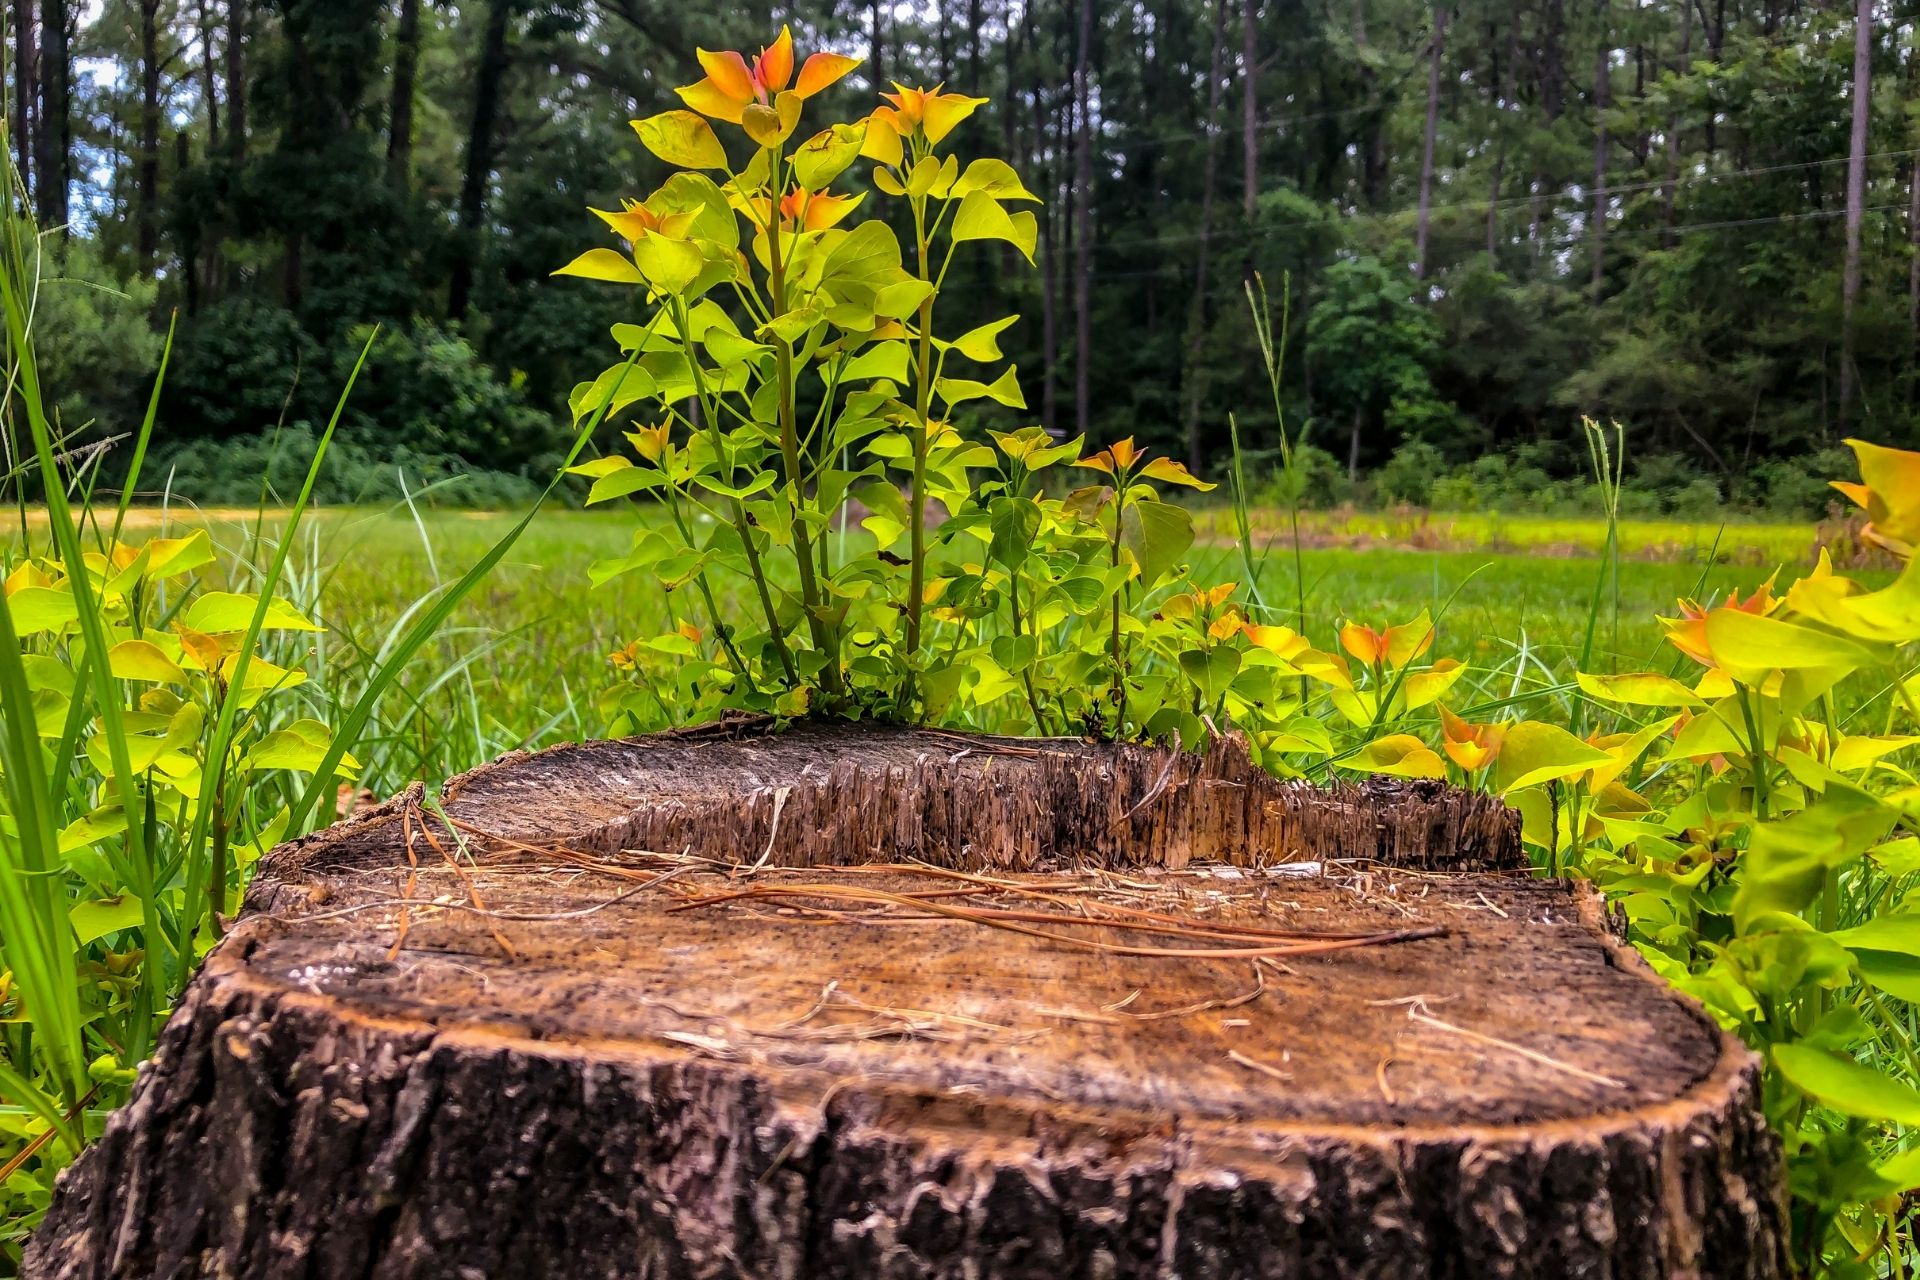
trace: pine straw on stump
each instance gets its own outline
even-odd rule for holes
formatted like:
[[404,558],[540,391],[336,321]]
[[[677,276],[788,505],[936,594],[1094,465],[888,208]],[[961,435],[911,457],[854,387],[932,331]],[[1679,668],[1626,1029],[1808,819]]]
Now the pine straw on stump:
[[1230,740],[1202,758],[1068,741],[1018,741],[903,729],[734,726],[511,756],[450,783],[437,810],[416,792],[267,858],[237,924],[182,1000],[127,1106],[65,1177],[27,1259],[30,1280],[124,1277],[1089,1277],[1772,1277],[1785,1273],[1778,1147],[1758,1116],[1753,1059],[1612,937],[1592,893],[1526,876],[1512,817],[1494,802],[1425,783],[1318,791],[1265,777]]

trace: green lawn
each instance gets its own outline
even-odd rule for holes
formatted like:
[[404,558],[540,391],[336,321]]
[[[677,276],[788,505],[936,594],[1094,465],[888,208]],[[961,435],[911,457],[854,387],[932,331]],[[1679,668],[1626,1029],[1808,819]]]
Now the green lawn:
[[[374,767],[367,780],[377,791],[399,785],[415,771],[450,773],[514,746],[594,735],[605,725],[596,698],[615,681],[608,652],[638,635],[662,630],[670,608],[689,609],[691,598],[670,599],[644,576],[631,575],[594,590],[586,578],[590,563],[623,553],[643,514],[631,509],[542,513],[501,566],[456,616],[452,629],[413,665],[400,706],[388,706],[378,720],[386,737],[361,753]],[[1562,681],[1583,647],[1600,567],[1601,525],[1506,518],[1499,543],[1484,550],[1418,550],[1395,538],[1304,550],[1308,634],[1327,647],[1341,618],[1395,623],[1427,607],[1441,618],[1437,653],[1461,658],[1475,668],[1476,697],[1491,700]],[[307,526],[296,558],[295,596],[334,628],[321,667],[351,668],[372,652],[411,605],[468,566],[518,518],[510,513],[424,513],[339,510]],[[1616,631],[1613,591],[1607,588],[1594,640],[1594,668],[1668,668],[1655,614],[1673,614],[1675,598],[1752,586],[1772,571],[1754,553],[1769,546],[1779,549],[1782,584],[1806,569],[1814,530],[1804,526],[1734,526],[1721,536],[1719,556],[1749,563],[1719,564],[1687,548],[1713,546],[1717,529],[1666,524],[1623,528],[1624,546],[1665,545],[1670,559],[1627,558],[1622,564]],[[1275,620],[1293,621],[1295,590],[1293,550],[1271,516],[1261,520],[1260,597]],[[1210,539],[1192,554],[1195,576],[1213,581],[1247,577],[1237,546]],[[218,543],[236,553],[246,546],[248,519],[223,513],[201,513]],[[1533,552],[1507,550],[1515,536],[1537,538]],[[160,531],[150,515],[136,535]]]

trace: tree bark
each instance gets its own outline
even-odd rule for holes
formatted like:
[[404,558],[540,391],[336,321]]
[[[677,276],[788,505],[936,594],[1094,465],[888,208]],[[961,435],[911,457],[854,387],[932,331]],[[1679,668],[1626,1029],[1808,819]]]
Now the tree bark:
[[1092,212],[1093,188],[1090,70],[1093,0],[1077,0],[1073,87],[1075,107],[1075,136],[1073,173],[1074,209],[1075,412],[1076,430],[1083,435],[1090,431],[1092,236]]
[[1857,383],[1855,363],[1855,312],[1861,285],[1861,239],[1865,192],[1870,108],[1874,0],[1857,0],[1852,85],[1852,120],[1846,194],[1845,228],[1846,240],[1843,272],[1842,321],[1837,421],[1843,431],[1851,423]]
[[1430,226],[1430,215],[1442,66],[1448,10],[1445,4],[1435,6],[1433,32],[1430,44],[1429,70],[1422,165],[1419,191],[1416,230],[1416,257],[1414,271],[1416,279],[1425,280],[1427,272]]
[[395,36],[395,60],[390,104],[387,164],[389,182],[396,190],[405,191],[410,183],[415,88],[420,42],[420,0],[400,0]]
[[1243,174],[1242,193],[1243,217],[1251,224],[1256,214],[1258,190],[1259,137],[1258,130],[1258,64],[1257,21],[1259,0],[1241,0],[1241,27]]
[[[1669,247],[1674,243],[1676,192],[1680,159],[1680,118],[1676,107],[1668,115],[1666,145],[1666,175],[1662,190],[1662,244]],[[1683,75],[1690,73],[1693,23],[1693,0],[1683,0],[1679,43],[1678,70]]]
[[474,106],[467,145],[465,169],[458,207],[459,228],[449,280],[448,316],[456,321],[464,317],[469,304],[488,187],[491,177],[500,91],[508,63],[507,44],[511,7],[509,0],[490,0],[479,66],[476,73]]
[[1493,79],[1496,85],[1497,127],[1496,146],[1485,227],[1487,255],[1490,267],[1498,268],[1499,224],[1504,176],[1511,129],[1510,118],[1513,98],[1512,81],[1518,59],[1517,18],[1509,14],[1505,47],[1506,55]]
[[226,74],[228,98],[228,145],[235,162],[245,161],[247,152],[247,87],[246,54],[250,17],[250,0],[229,0],[229,20],[226,53]]
[[37,58],[35,37],[36,23],[33,0],[12,0],[15,40],[15,70],[13,120],[15,155],[22,191],[31,195],[36,133],[34,125],[37,92],[36,77]]
[[[1050,432],[1058,431],[1059,292],[1063,273],[1057,227],[1064,219],[1060,212],[1062,184],[1057,177],[1056,163],[1063,148],[1048,127],[1044,86],[1036,85],[1033,94],[1035,144],[1047,178],[1048,202],[1039,213],[1043,367],[1042,392],[1042,425]],[[1057,132],[1064,135],[1064,127]]]
[[1596,63],[1594,93],[1595,119],[1594,150],[1594,176],[1591,213],[1591,286],[1593,299],[1598,302],[1604,286],[1605,248],[1609,194],[1607,187],[1610,143],[1607,115],[1611,105],[1612,51],[1610,0],[1598,0],[1600,35]]
[[40,98],[35,120],[35,198],[37,219],[43,229],[64,228],[68,222],[71,173],[71,62],[69,47],[67,0],[40,0],[40,20],[36,83]]
[[196,24],[201,46],[200,68],[203,94],[206,108],[208,132],[208,155],[218,155],[221,151],[221,116],[217,94],[216,76],[215,27],[208,0],[196,0]]
[[1211,238],[1217,180],[1224,84],[1224,48],[1226,11],[1229,0],[1212,0],[1213,17],[1211,33],[1200,214],[1198,223],[1194,290],[1188,306],[1183,407],[1183,426],[1189,469],[1196,475],[1204,474],[1205,453],[1201,430],[1201,413],[1206,386],[1201,361],[1207,325]]
[[139,152],[137,159],[136,198],[138,207],[136,250],[139,272],[150,276],[153,272],[158,249],[160,219],[158,206],[160,129],[159,0],[139,0],[140,78],[141,83]]
[[[180,1002],[129,1103],[65,1175],[26,1257],[25,1280],[246,1276],[250,1280],[506,1276],[995,1280],[1442,1277],[1772,1280],[1787,1273],[1779,1146],[1759,1115],[1756,1060],[1614,938],[1590,888],[1522,877],[1516,820],[1495,801],[1424,782],[1317,790],[1263,775],[1230,738],[1199,757],[1068,740],[1010,740],[892,728],[734,726],[516,755],[453,782],[431,816],[419,791],[267,857],[237,923]],[[1286,862],[1367,858],[1369,892]]]

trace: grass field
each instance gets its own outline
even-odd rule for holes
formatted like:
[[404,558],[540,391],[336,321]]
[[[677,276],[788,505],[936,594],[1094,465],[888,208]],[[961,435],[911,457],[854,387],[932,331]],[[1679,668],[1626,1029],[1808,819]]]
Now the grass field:
[[[387,741],[368,743],[366,784],[378,792],[398,787],[415,773],[452,773],[507,749],[596,734],[605,727],[597,696],[616,681],[606,655],[640,633],[661,630],[671,611],[692,605],[636,574],[591,589],[587,566],[623,552],[644,515],[630,510],[543,512],[395,694],[413,705],[386,709]],[[1304,553],[1308,635],[1329,646],[1340,619],[1399,622],[1427,607],[1440,617],[1439,651],[1474,666],[1477,697],[1492,701],[1563,682],[1584,643],[1606,535],[1600,522],[1494,517],[1433,517],[1423,523],[1392,516],[1317,516]],[[331,625],[327,666],[364,664],[410,607],[470,564],[518,518],[511,514],[401,511],[334,510],[307,524],[294,558],[296,599]],[[1612,586],[1605,587],[1590,667],[1668,667],[1654,615],[1672,613],[1678,596],[1710,596],[1761,581],[1777,564],[1783,584],[1809,567],[1815,530],[1805,525],[1623,525],[1617,625]],[[1260,597],[1275,620],[1291,622],[1296,598],[1293,551],[1278,515],[1256,513]],[[208,510],[191,514],[135,513],[144,533],[204,524],[224,551],[238,554],[247,543],[250,516]],[[1245,580],[1240,552],[1223,536],[1231,522],[1202,513],[1202,540],[1191,556],[1197,578]],[[1445,529],[1441,550],[1420,548],[1421,530]],[[1339,545],[1318,545],[1336,520],[1342,529]]]

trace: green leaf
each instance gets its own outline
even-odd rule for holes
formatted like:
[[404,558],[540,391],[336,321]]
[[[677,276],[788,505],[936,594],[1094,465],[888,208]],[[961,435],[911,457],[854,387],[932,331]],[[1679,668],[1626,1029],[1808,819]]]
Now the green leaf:
[[1194,541],[1192,514],[1184,506],[1152,500],[1137,500],[1127,504],[1124,511],[1121,534],[1123,546],[1130,550],[1140,567],[1142,584],[1152,586],[1177,566]]
[[11,616],[15,633],[21,637],[47,632],[56,632],[78,618],[77,606],[71,591],[63,587],[45,587],[29,586],[21,588],[6,598],[4,603]]
[[1017,314],[977,327],[950,343],[951,349],[972,360],[983,363],[997,361],[1003,357],[997,340],[999,335],[1021,319]]
[[143,918],[143,907],[141,901],[130,893],[108,898],[77,903],[68,912],[78,943],[85,945],[114,932],[139,927]]
[[1596,675],[1576,672],[1575,678],[1580,688],[1590,696],[1604,701],[1634,705],[1667,708],[1701,708],[1706,702],[1685,685],[1670,677],[1652,673],[1640,674]]
[[706,261],[698,245],[690,241],[674,239],[649,231],[633,247],[634,262],[643,280],[662,292],[676,294],[686,291],[699,276]]
[[606,248],[596,248],[584,252],[571,262],[553,272],[554,276],[570,276],[593,280],[633,285],[646,284],[646,279],[635,264],[617,251]]
[[1904,1001],[1920,1005],[1920,957],[1896,952],[1860,949],[1851,952],[1862,977],[1872,986]]
[[1881,915],[1856,927],[1835,932],[1829,935],[1835,941],[1851,950],[1866,949],[1895,952],[1920,957],[1920,912],[1909,911]]
[[1595,768],[1613,763],[1613,757],[1554,725],[1536,721],[1523,721],[1507,729],[1495,766],[1493,781],[1494,790],[1502,794],[1575,776]]
[[934,291],[933,283],[917,278],[911,278],[882,287],[875,296],[872,309],[875,315],[888,318],[899,319],[912,315]]
[[1001,201],[1015,200],[1039,203],[1041,199],[1025,188],[1013,167],[1003,160],[982,157],[971,162],[965,171],[956,181],[950,194],[955,199],[979,192]]
[[665,487],[666,477],[659,469],[649,466],[628,466],[596,479],[586,498],[586,504],[590,505],[627,496],[633,493]]
[[1744,874],[1732,905],[1737,926],[1744,931],[1769,912],[1799,913],[1815,898],[1829,873],[1860,858],[1888,832],[1895,812],[1868,793],[1842,783],[1832,783],[1815,804],[1779,821],[1760,824],[1753,829],[1742,864]]
[[989,523],[992,534],[989,553],[992,560],[1010,569],[1015,569],[1025,561],[1042,524],[1042,510],[1030,497],[1003,497],[994,498],[989,505]]
[[1371,741],[1359,752],[1339,762],[1340,766],[1357,771],[1393,776],[1415,778],[1444,778],[1445,765],[1438,755],[1417,737],[1409,734],[1394,734]]
[[1012,408],[1023,409],[1027,406],[1017,378],[1017,366],[1011,366],[991,384],[965,379],[939,378],[935,384],[935,394],[950,407],[975,399],[987,398]]
[[[249,626],[256,604],[256,597],[226,592],[207,592],[194,601],[185,611],[182,621],[192,629],[211,635],[245,630]],[[269,601],[260,630],[320,631],[324,629],[306,618],[285,601],[276,598]]]
[[[314,773],[326,757],[332,742],[332,734],[325,724],[313,719],[303,719],[266,735],[247,753],[246,764],[253,769],[283,769]],[[357,762],[349,755],[343,753],[335,769],[351,771],[358,768]]]
[[1707,615],[1706,632],[1708,646],[1727,674],[1737,681],[1754,685],[1774,670],[1836,668],[1855,669],[1874,664],[1882,656],[1873,649],[1849,638],[1779,619],[1732,609],[1715,609]]
[[1773,1062],[1783,1077],[1797,1089],[1824,1104],[1849,1115],[1911,1126],[1920,1125],[1920,1091],[1882,1072],[1863,1066],[1856,1061],[1798,1044],[1778,1044],[1771,1051]]
[[814,136],[795,150],[792,161],[795,175],[802,186],[810,191],[821,191],[849,167],[858,158],[866,137],[867,123],[862,121],[854,124],[836,124]]
[[1181,652],[1178,660],[1183,673],[1201,692],[1204,699],[1209,702],[1217,701],[1231,686],[1240,669],[1241,657],[1238,651],[1221,644],[1209,650],[1192,649]]
[[838,374],[842,382],[883,379],[903,384],[907,380],[909,352],[906,343],[898,341],[883,341],[869,346],[848,361]]
[[186,683],[186,673],[156,645],[147,640],[133,639],[119,642],[108,652],[109,669],[115,678],[160,683]]
[[1008,214],[997,199],[982,190],[973,190],[963,197],[951,224],[949,236],[956,242],[991,240],[1003,241],[1014,245],[1031,264],[1033,260],[1037,225],[1030,213],[1017,217]]
[[633,121],[632,126],[648,150],[667,163],[681,168],[727,170],[728,162],[724,148],[706,120],[692,111],[675,109],[641,120]]

